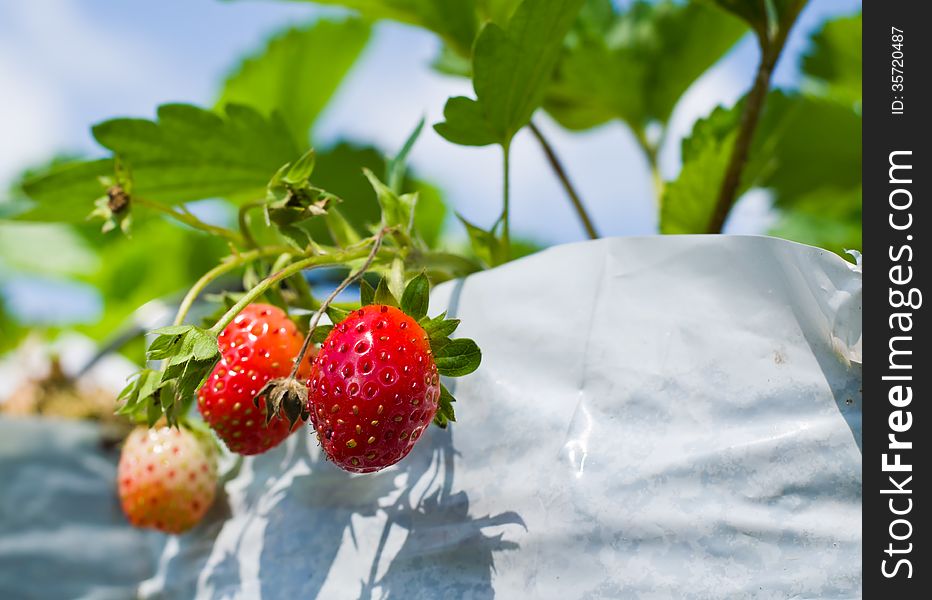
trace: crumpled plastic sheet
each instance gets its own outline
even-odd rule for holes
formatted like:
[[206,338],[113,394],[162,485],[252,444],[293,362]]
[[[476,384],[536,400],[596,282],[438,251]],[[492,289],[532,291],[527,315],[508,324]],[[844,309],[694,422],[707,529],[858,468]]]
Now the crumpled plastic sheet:
[[226,494],[196,530],[167,540],[153,576],[139,586],[144,598],[659,598],[860,598],[861,578],[861,274],[855,266],[824,250],[763,237],[667,236],[605,240],[562,246],[435,289],[430,314],[445,310],[464,321],[456,334],[474,338],[483,350],[483,364],[473,375],[447,382],[457,397],[457,422],[445,431],[431,427],[405,461],[378,474],[348,475],[324,461],[310,431],[298,433],[277,449],[234,466],[225,484]]
[[95,424],[51,419],[0,419],[0,598],[12,600],[56,600],[60,599],[121,600],[135,597],[139,581],[153,575],[165,536],[143,532],[128,526],[115,493],[117,451],[101,447],[100,431]]

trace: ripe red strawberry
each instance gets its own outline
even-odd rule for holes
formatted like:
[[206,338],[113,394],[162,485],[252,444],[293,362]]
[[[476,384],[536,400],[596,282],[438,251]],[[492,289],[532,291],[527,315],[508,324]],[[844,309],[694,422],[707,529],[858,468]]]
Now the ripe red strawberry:
[[213,502],[217,483],[216,452],[212,442],[187,429],[163,426],[153,429],[138,427],[131,432],[124,443],[118,467],[118,491],[123,509],[131,524],[137,527],[155,529],[168,533],[182,533],[197,524]]
[[396,308],[384,305],[369,305],[353,312],[333,329],[325,341],[313,365],[308,383],[310,415],[325,452],[334,463],[346,470],[360,473],[373,472],[398,462],[408,454],[423,431],[432,421],[438,409],[441,391],[437,367],[433,357],[427,333],[413,318]]
[[[296,422],[293,429],[281,415],[275,415],[266,425],[266,397],[260,398],[258,409],[254,403],[254,397],[270,379],[285,377],[289,375],[304,339],[293,323],[280,308],[263,304],[253,304],[246,307],[218,336],[221,358],[198,393],[198,408],[205,421],[213,428],[231,451],[245,455],[259,454],[276,446],[301,425]],[[306,356],[298,372],[298,377],[303,381],[310,369],[311,356]]]

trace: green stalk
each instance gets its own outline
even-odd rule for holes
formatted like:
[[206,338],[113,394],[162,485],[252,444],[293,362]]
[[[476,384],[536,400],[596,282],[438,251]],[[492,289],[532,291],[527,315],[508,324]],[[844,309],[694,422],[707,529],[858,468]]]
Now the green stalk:
[[180,305],[173,323],[175,325],[181,325],[197,297],[208,285],[219,277],[255,260],[280,253],[282,248],[266,248],[258,250],[254,250],[240,254],[229,260],[218,265],[203,275],[186,294]]
[[250,210],[261,207],[266,203],[260,199],[255,201],[249,202],[241,206],[238,211],[238,223],[240,231],[247,245],[251,248],[258,248],[259,245],[252,234],[246,217]]
[[161,212],[173,218],[178,221],[203,232],[221,237],[239,246],[243,245],[244,241],[243,237],[229,229],[222,227],[211,225],[202,221],[187,210],[179,211],[170,206],[154,201],[138,197],[133,197],[132,201],[139,205]]
[[551,167],[564,189],[589,239],[596,239],[600,237],[578,193],[572,184],[563,165],[552,146],[532,120],[529,124],[530,130],[542,148]]
[[506,260],[510,259],[511,252],[510,237],[509,212],[510,206],[510,143],[503,145],[503,209],[501,218],[502,224],[502,239],[505,250],[505,256]]
[[334,264],[339,264],[365,257],[370,253],[367,247],[362,248],[324,255],[317,255],[299,260],[278,271],[271,274],[250,290],[232,307],[225,313],[209,331],[216,336],[248,305],[268,290],[272,285],[305,269]]

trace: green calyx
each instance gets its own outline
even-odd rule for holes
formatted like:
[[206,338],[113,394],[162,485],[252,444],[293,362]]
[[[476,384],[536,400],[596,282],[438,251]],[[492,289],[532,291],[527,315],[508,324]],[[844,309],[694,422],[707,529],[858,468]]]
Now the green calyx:
[[[428,316],[430,283],[425,273],[420,273],[409,281],[405,287],[400,301],[392,294],[385,279],[381,279],[375,289],[364,279],[360,285],[360,294],[361,306],[372,305],[385,305],[397,307],[418,322],[428,336],[429,343],[439,374],[446,377],[460,377],[470,374],[478,368],[481,362],[481,351],[474,340],[466,338],[450,338],[460,323],[460,319],[448,319],[445,312],[433,318]],[[456,420],[453,405],[456,399],[445,385],[441,383],[440,405],[433,422],[443,429],[451,422]],[[327,327],[326,333],[314,333],[323,341],[332,328]]]

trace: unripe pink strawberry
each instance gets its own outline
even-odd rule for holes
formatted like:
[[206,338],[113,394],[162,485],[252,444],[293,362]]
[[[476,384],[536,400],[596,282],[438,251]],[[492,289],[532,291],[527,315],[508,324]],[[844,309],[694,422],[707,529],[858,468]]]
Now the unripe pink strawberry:
[[118,489],[122,507],[131,524],[137,527],[155,529],[168,533],[182,533],[197,524],[213,502],[217,484],[216,451],[212,441],[188,429],[163,426],[151,429],[144,427],[134,429],[124,443],[118,467]]

